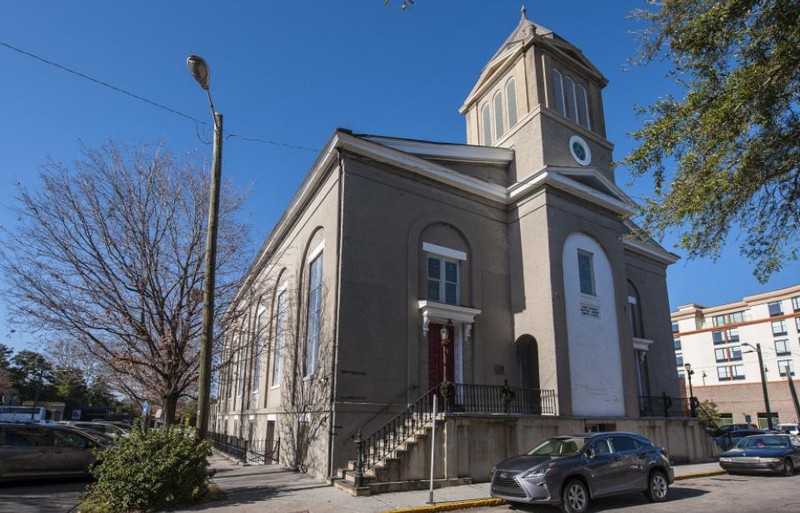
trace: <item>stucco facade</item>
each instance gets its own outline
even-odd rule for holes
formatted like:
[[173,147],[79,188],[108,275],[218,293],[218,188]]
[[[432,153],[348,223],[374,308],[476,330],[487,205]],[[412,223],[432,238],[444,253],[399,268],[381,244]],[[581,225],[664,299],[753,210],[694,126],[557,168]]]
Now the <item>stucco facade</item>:
[[678,395],[666,286],[666,268],[677,258],[650,240],[630,237],[632,202],[614,182],[610,142],[606,140],[601,93],[606,81],[576,47],[524,17],[487,66],[460,111],[465,115],[468,144],[450,144],[356,134],[336,129],[278,224],[263,245],[240,290],[226,339],[214,425],[215,431],[251,439],[281,439],[281,461],[321,476],[330,476],[354,456],[353,436],[368,434],[444,380],[460,385],[509,386],[553,392],[557,417],[639,419],[641,395]]

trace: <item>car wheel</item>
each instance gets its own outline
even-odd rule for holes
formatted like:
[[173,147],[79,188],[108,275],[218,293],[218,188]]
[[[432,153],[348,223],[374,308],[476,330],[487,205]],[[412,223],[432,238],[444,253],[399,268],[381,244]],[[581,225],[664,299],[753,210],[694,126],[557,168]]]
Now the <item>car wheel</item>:
[[782,474],[785,476],[789,477],[794,475],[794,466],[793,462],[790,458],[786,458],[783,465]]
[[589,499],[589,495],[587,487],[580,480],[572,479],[566,482],[562,491],[562,510],[566,513],[585,513],[588,509]]
[[669,484],[665,474],[660,470],[653,470],[648,477],[648,489],[644,492],[647,499],[652,502],[661,502],[666,500],[668,492]]

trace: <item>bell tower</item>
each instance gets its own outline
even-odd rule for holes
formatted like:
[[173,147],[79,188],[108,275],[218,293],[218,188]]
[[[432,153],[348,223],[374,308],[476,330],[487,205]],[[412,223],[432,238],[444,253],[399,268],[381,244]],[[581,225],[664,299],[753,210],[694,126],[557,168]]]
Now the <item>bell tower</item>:
[[607,81],[597,68],[584,56],[581,50],[550,30],[528,19],[524,6],[520,20],[512,33],[489,60],[460,110],[466,118],[467,144],[513,148],[516,154],[516,166],[509,178],[513,182],[522,182],[528,177],[546,168],[593,168],[613,182],[611,153],[613,146],[606,138],[601,92]]

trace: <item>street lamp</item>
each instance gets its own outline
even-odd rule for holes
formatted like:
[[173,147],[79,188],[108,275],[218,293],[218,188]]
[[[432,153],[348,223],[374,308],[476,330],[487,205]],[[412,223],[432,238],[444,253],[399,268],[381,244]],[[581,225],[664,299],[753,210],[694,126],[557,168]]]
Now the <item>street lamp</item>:
[[214,123],[214,132],[208,220],[205,259],[205,266],[203,318],[198,389],[198,414],[197,425],[199,439],[205,438],[208,430],[210,407],[211,364],[212,358],[216,259],[219,210],[219,195],[221,176],[221,164],[223,119],[222,114],[215,111],[209,87],[210,70],[202,56],[190,55],[187,60],[187,67],[194,78],[206,92]]
[[694,372],[691,367],[691,363],[686,363],[684,366],[688,379],[690,395],[689,402],[690,400],[690,416],[695,418],[696,414],[695,400],[693,395],[692,380],[692,376]]
[[770,407],[768,390],[766,380],[762,355],[760,343],[758,343],[754,346],[749,343],[744,342],[742,345],[749,347],[754,350],[757,354],[759,366],[760,376],[767,418],[767,428],[773,430],[772,415]]
[[442,325],[442,327],[440,330],[440,337],[442,348],[442,354],[443,382],[447,382],[447,364],[449,345],[449,334],[448,325]]

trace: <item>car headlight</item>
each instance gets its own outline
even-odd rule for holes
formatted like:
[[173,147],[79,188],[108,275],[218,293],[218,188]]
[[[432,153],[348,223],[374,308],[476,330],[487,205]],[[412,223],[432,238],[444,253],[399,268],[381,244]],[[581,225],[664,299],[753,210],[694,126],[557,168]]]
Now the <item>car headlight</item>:
[[719,462],[722,463],[729,463],[733,460],[731,458],[727,457],[720,457]]
[[543,466],[541,467],[537,467],[520,475],[520,478],[526,478],[541,477],[545,476],[551,467]]

